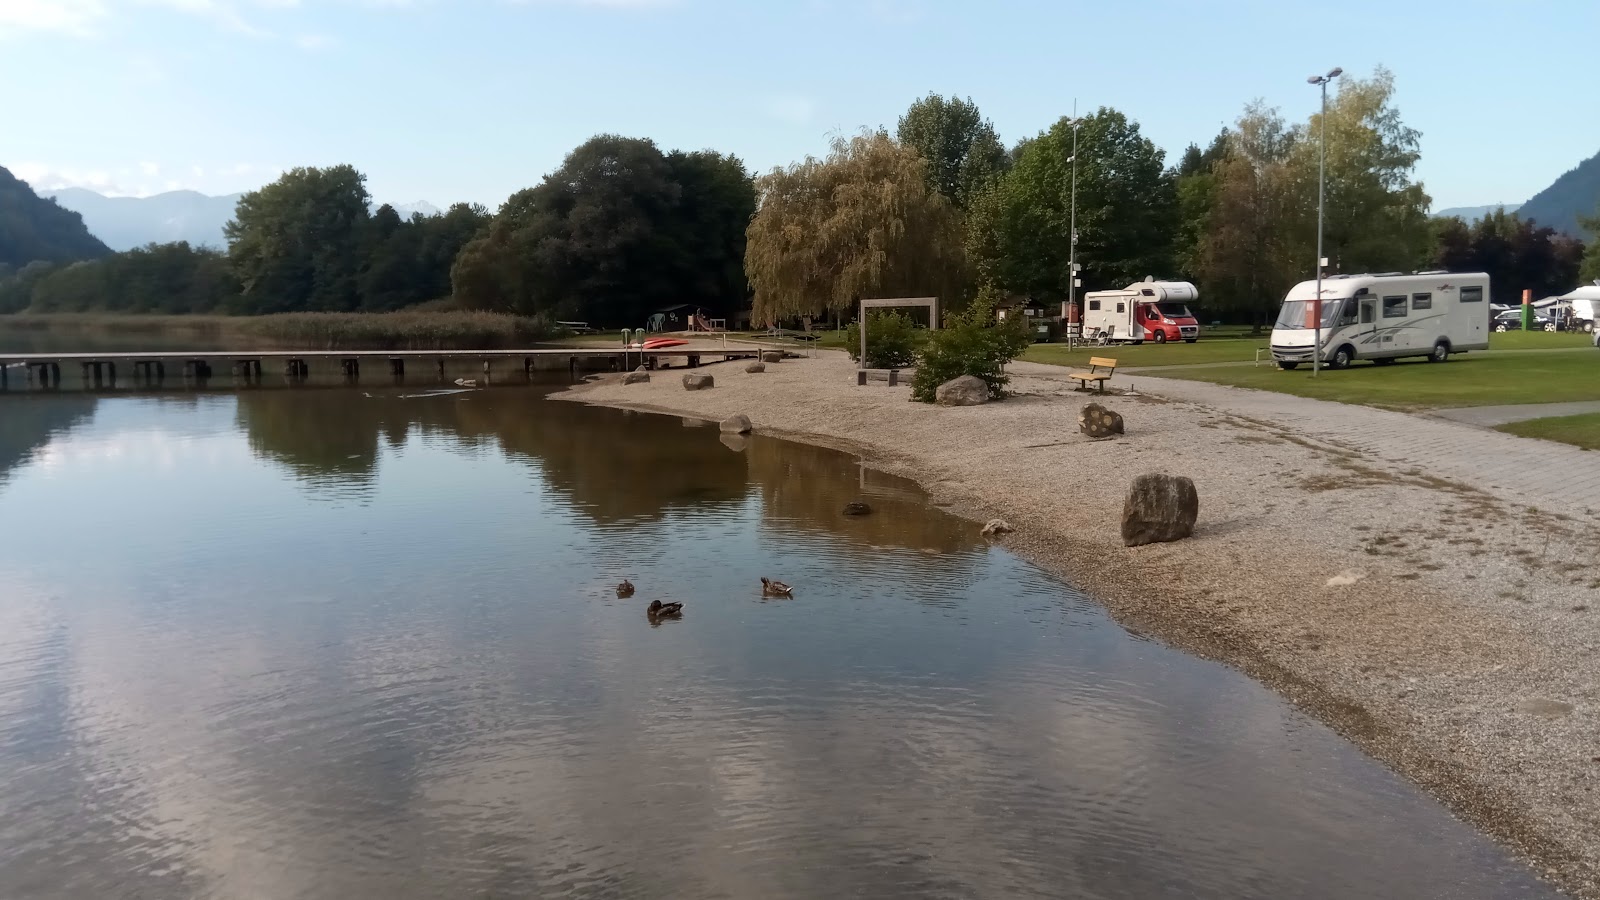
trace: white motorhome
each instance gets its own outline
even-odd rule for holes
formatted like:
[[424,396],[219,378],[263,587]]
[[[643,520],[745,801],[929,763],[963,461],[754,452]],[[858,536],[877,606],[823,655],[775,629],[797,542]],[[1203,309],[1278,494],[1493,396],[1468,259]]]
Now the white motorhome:
[[1600,280],[1593,285],[1580,287],[1569,293],[1562,295],[1557,299],[1569,303],[1572,310],[1575,327],[1585,332],[1594,332],[1600,320]]
[[[1489,276],[1482,273],[1423,272],[1414,274],[1356,274],[1325,277],[1322,282],[1321,360],[1328,368],[1343,368],[1355,360],[1368,359],[1382,365],[1401,357],[1420,356],[1442,363],[1450,354],[1487,348],[1490,329]],[[1314,346],[1316,281],[1305,281],[1293,287],[1286,296],[1271,336],[1271,351],[1280,368],[1289,369],[1311,362]]]
[[1139,343],[1150,340],[1160,343],[1180,340],[1192,343],[1199,339],[1200,325],[1186,304],[1198,300],[1197,288],[1189,282],[1160,282],[1149,279],[1118,291],[1091,292],[1085,295],[1083,321],[1084,335],[1100,337],[1108,341]]

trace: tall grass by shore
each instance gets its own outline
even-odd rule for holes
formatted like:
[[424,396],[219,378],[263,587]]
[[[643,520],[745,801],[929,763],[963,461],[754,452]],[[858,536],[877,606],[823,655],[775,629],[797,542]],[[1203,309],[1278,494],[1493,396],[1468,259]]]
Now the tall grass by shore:
[[21,314],[0,316],[0,349],[11,343],[22,348],[57,349],[82,343],[82,349],[168,349],[176,345],[193,345],[194,349],[361,350],[443,350],[509,349],[533,345],[559,336],[559,330],[546,320],[485,312],[447,311],[404,311],[387,313],[292,313],[247,317],[201,315],[59,314]]

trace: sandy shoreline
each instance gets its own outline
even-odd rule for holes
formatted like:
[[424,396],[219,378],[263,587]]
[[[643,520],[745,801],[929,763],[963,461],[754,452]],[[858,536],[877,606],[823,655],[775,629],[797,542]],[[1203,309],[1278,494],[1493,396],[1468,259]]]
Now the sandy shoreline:
[[[750,375],[740,363],[704,367],[718,383],[711,391],[685,392],[678,370],[657,371],[651,383],[625,386],[613,375],[560,394],[563,399],[717,419],[744,412],[760,431],[857,452],[878,467],[919,481],[939,504],[976,521],[999,515],[1019,529],[1001,542],[1096,597],[1126,626],[1246,672],[1351,739],[1535,865],[1536,870],[1576,897],[1600,899],[1600,574],[1568,547],[1600,548],[1600,510],[1529,508],[1487,486],[1433,478],[1419,470],[1217,409],[1145,395],[1107,401],[1127,418],[1127,437],[1094,443],[1076,433],[1076,413],[1084,399],[1059,378],[1065,370],[1019,365],[1012,400],[980,407],[947,409],[909,403],[907,387],[857,386],[847,357],[826,351],[814,359],[791,359]],[[1201,493],[1201,515],[1195,539],[1179,544],[1124,549],[1117,531],[1123,496],[1132,477],[1149,470],[1189,475]]]

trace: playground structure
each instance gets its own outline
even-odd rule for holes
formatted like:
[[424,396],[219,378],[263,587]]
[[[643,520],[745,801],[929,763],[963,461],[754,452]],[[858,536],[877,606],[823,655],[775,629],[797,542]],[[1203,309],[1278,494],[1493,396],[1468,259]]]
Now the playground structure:
[[937,297],[923,297],[919,298],[899,298],[865,299],[860,300],[859,317],[860,351],[858,359],[857,385],[866,385],[870,373],[876,371],[887,371],[888,383],[892,386],[898,383],[899,369],[875,370],[867,367],[867,353],[868,309],[876,309],[913,307],[926,307],[929,311],[929,330],[936,330],[940,327],[939,310],[939,302]]

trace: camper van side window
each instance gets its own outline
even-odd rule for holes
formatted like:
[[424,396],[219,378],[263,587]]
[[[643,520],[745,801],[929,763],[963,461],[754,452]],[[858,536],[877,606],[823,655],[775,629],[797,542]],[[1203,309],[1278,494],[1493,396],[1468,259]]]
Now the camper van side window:
[[1124,302],[1118,302],[1116,308],[1116,313],[1124,313],[1126,310]]
[[1383,318],[1403,318],[1407,316],[1407,297],[1403,295],[1397,296],[1384,296],[1383,301]]
[[1358,302],[1354,299],[1344,299],[1338,323],[1340,327],[1357,324],[1357,310]]
[[1090,300],[1088,308],[1092,311],[1099,311],[1101,308],[1101,300]]
[[1484,290],[1482,286],[1463,286],[1460,290],[1460,303],[1482,302]]
[[1412,310],[1418,310],[1431,309],[1431,293],[1417,293],[1412,295]]

